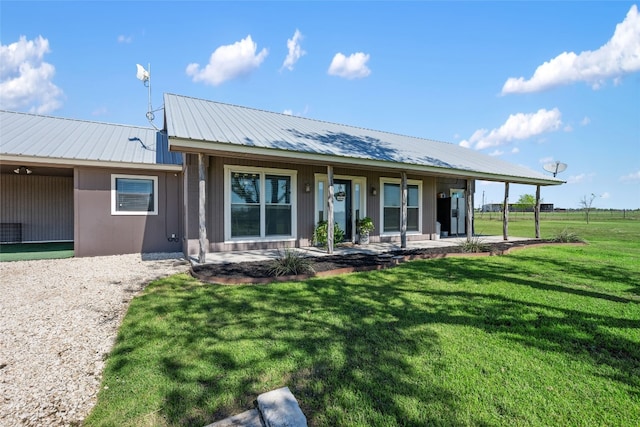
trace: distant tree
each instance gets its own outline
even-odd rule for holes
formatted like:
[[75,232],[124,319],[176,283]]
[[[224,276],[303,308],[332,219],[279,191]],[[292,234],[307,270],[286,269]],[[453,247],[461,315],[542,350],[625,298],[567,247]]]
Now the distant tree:
[[593,203],[596,197],[597,196],[593,193],[592,192],[589,196],[585,195],[581,198],[580,203],[580,205],[585,212],[587,225],[588,223],[589,225],[589,218],[590,212],[593,208]]
[[536,200],[534,195],[528,194],[522,194],[516,203],[516,205],[522,212],[526,211],[533,210],[533,208],[536,204]]

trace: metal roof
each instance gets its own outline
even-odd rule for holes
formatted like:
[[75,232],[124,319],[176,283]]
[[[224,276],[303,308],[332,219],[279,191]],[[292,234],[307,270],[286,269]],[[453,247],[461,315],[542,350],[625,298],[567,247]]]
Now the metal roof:
[[168,142],[166,134],[150,128],[84,121],[0,110],[0,155],[5,156],[42,159],[46,161],[73,161],[76,165],[85,162],[100,162],[151,165],[182,165],[182,154],[168,151]]
[[369,161],[387,162],[387,165],[401,166],[407,170],[439,172],[444,175],[463,176],[475,178],[547,185],[561,184],[563,181],[454,144],[310,119],[171,94],[165,94],[165,123],[171,149],[203,148],[202,142],[209,143],[210,148],[223,151],[241,146],[274,156],[297,157],[323,155],[342,162],[349,161],[353,164],[364,164]]

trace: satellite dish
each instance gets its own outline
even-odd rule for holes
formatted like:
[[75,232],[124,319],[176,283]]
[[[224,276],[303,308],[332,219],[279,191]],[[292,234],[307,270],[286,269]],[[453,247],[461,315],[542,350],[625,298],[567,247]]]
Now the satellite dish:
[[545,164],[543,167],[546,171],[552,173],[555,178],[557,174],[562,172],[566,170],[567,166],[568,165],[559,161],[555,161],[555,162]]
[[137,72],[136,77],[144,83],[146,84],[149,80],[150,76],[149,72],[141,65],[140,64],[136,64],[137,68]]

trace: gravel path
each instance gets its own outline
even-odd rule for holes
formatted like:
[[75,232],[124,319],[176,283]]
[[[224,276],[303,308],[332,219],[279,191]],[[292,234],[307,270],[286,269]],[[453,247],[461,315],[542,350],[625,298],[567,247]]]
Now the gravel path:
[[118,328],[132,298],[151,280],[178,272],[188,271],[189,265],[180,254],[161,254],[145,255],[142,261],[140,254],[112,256],[0,263],[0,426],[55,426],[80,425],[95,403],[106,356],[112,348]]

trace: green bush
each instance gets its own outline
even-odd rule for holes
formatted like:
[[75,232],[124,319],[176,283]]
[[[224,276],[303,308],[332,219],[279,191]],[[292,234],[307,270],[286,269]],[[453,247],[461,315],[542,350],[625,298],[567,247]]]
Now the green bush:
[[472,236],[471,238],[462,242],[457,245],[461,248],[462,252],[469,253],[473,253],[488,252],[490,248],[486,243],[484,243],[480,236]]
[[[328,221],[319,221],[314,231],[313,240],[313,244],[316,246],[327,246],[327,234]],[[344,239],[344,231],[340,229],[340,228],[336,222],[334,225],[334,243],[341,243]]]
[[281,251],[278,256],[271,264],[269,271],[270,274],[277,277],[279,276],[296,275],[301,274],[314,273],[311,259],[306,257],[303,253],[295,250],[285,249],[283,254]]
[[584,243],[584,240],[575,233],[565,228],[554,236],[551,240],[558,243]]
[[372,219],[369,217],[365,217],[357,221],[357,225],[359,232],[366,233],[373,231],[375,227],[374,226]]

